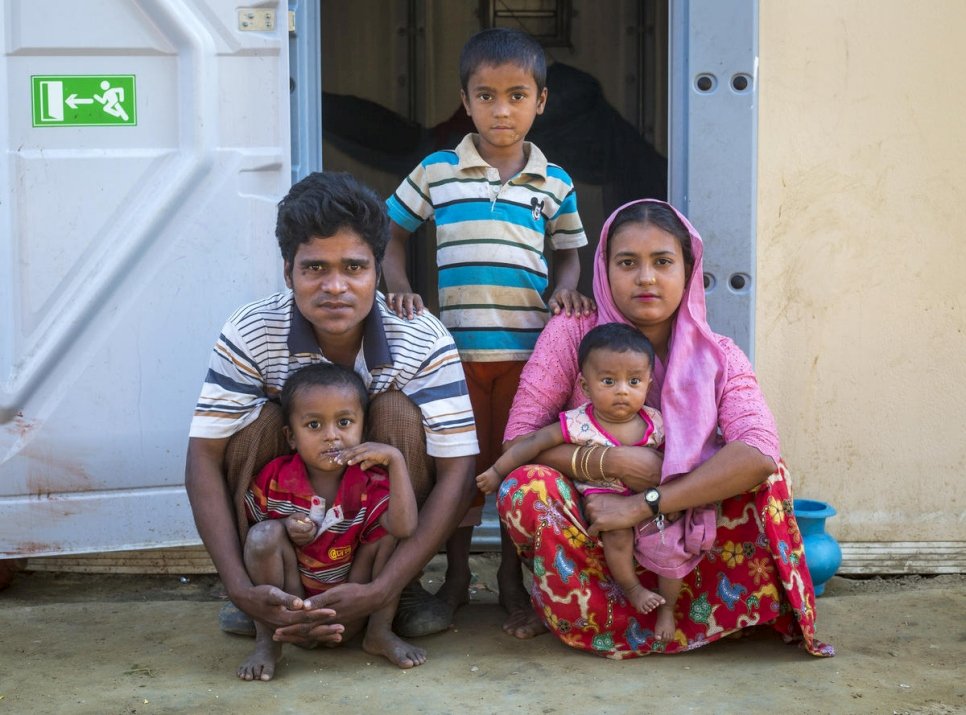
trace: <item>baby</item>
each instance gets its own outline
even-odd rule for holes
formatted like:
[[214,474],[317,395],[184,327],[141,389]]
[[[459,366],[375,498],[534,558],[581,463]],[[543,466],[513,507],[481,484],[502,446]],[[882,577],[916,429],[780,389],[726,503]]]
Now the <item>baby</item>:
[[[493,466],[476,477],[477,485],[485,493],[492,493],[510,471],[533,460],[544,451],[561,444],[578,444],[572,463],[576,487],[584,495],[603,492],[627,495],[634,493],[618,480],[607,477],[603,470],[603,458],[608,447],[622,445],[658,448],[663,445],[663,421],[659,412],[644,404],[650,387],[654,352],[649,340],[637,329],[619,322],[596,326],[585,335],[579,346],[580,385],[590,401],[577,408],[561,413],[559,421],[514,441]],[[637,577],[634,553],[635,528],[601,532],[601,540],[608,568],[630,602],[643,614],[658,608],[655,631],[657,639],[668,640],[675,634],[674,609],[682,580],[659,577],[659,594],[643,587]],[[673,515],[662,515],[657,526],[663,525],[662,519]]]

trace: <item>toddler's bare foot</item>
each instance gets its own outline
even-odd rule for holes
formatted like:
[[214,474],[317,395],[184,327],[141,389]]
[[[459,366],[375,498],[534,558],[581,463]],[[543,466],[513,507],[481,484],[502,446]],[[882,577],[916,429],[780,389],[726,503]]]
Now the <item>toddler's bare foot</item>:
[[676,626],[674,619],[673,606],[665,604],[659,607],[657,611],[655,626],[655,636],[656,640],[667,643],[671,641],[674,637]]
[[658,594],[645,588],[636,582],[632,587],[628,588],[622,587],[626,598],[640,613],[648,613],[665,604],[665,599]]
[[426,663],[427,656],[426,651],[403,640],[389,630],[380,630],[376,632],[368,628],[362,644],[364,650],[371,655],[381,655],[400,668],[407,669]]
[[237,674],[240,679],[248,681],[256,680],[267,681],[273,678],[276,664],[281,652],[282,643],[273,641],[269,635],[269,639],[257,638],[254,651],[237,669]]

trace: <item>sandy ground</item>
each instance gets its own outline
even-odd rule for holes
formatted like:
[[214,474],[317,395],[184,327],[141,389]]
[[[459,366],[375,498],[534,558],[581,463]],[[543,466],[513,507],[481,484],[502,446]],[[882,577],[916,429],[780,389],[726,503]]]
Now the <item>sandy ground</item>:
[[[515,642],[499,629],[503,615],[495,596],[496,555],[474,555],[475,586],[471,604],[458,612],[452,631],[417,640],[430,653],[427,664],[406,672],[363,653],[357,641],[337,650],[304,651],[287,646],[275,681],[249,684],[235,679],[234,670],[251,648],[252,640],[220,633],[215,622],[223,590],[213,576],[116,576],[22,572],[0,596],[0,715],[8,713],[300,713],[538,713],[966,713],[966,576],[884,579],[832,579],[818,605],[820,638],[837,646],[835,659],[815,659],[764,630],[744,639],[716,643],[689,654],[614,662],[569,650],[549,636]],[[438,584],[443,560],[435,559],[424,580],[431,590]]]

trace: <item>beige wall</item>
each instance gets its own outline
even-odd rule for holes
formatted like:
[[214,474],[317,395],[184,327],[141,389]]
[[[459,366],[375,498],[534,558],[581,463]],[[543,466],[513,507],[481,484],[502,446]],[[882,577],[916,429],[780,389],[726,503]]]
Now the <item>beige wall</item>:
[[840,512],[828,527],[843,541],[966,541],[966,267],[966,4],[960,0],[811,0],[767,0],[760,3],[760,77],[758,234],[757,371],[780,425],[786,459],[796,478],[796,495],[829,500]]

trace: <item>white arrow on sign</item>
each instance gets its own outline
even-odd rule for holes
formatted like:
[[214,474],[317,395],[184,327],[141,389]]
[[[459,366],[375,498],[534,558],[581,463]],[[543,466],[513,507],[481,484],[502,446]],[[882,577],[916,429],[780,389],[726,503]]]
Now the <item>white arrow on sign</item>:
[[78,105],[87,104],[93,104],[94,100],[90,98],[79,98],[76,93],[72,93],[65,101],[66,104],[73,109],[76,109]]

